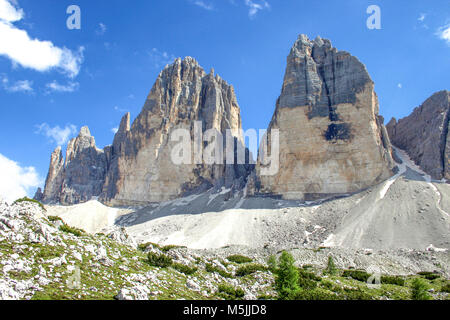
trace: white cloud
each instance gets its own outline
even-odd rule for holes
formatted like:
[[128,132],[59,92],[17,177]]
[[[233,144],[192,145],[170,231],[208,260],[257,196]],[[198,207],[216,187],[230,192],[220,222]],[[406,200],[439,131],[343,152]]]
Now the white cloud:
[[421,13],[418,19],[418,21],[423,22],[425,20],[426,16],[426,14],[425,13]]
[[72,78],[78,75],[83,59],[83,55],[84,47],[80,47],[78,51],[74,52],[64,47],[60,48],[56,46],[50,41],[42,41],[38,39],[33,39],[28,35],[27,31],[16,28],[13,23],[22,19],[24,15],[22,9],[13,6],[9,0],[0,0],[0,54],[9,58],[14,64],[18,64],[25,68],[30,68],[42,72],[55,68],[65,73]]
[[65,145],[69,139],[73,136],[77,134],[77,128],[74,124],[69,124],[62,128],[58,125],[52,128],[46,123],[42,123],[44,124],[37,125],[37,131],[34,133],[41,134],[47,137],[50,141],[55,143],[59,146]]
[[200,7],[206,10],[210,11],[214,10],[214,6],[210,3],[206,3],[205,1],[201,0],[197,0],[193,2],[195,5]]
[[171,63],[175,60],[175,56],[164,51],[160,51],[156,48],[154,48],[148,53],[153,64],[156,69],[159,69]]
[[118,132],[119,128],[117,127],[115,127],[111,129],[111,132],[115,134]]
[[245,4],[248,8],[249,6],[249,16],[251,19],[255,17],[258,12],[265,9],[270,9],[270,6],[268,2],[264,0],[258,0],[260,1],[254,0],[245,0]]
[[447,24],[447,25],[440,27],[437,32],[437,36],[441,39],[447,42],[448,45],[450,45],[450,24]]
[[33,86],[33,82],[28,80],[20,80],[15,82],[11,84],[8,78],[4,74],[1,81],[4,89],[9,92],[15,92],[13,93],[20,92],[25,92],[30,93],[34,91],[32,87]]
[[9,159],[0,154],[0,195],[6,202],[11,203],[16,200],[25,196],[31,197],[36,188],[40,186],[43,183],[36,170],[34,167],[21,167],[19,163]]
[[106,33],[107,29],[106,25],[102,23],[99,23],[98,27],[96,31],[96,34],[99,35],[104,35]]
[[49,91],[58,92],[72,92],[76,91],[79,87],[79,83],[75,82],[69,82],[68,84],[64,85],[59,83],[55,80],[52,82],[47,84],[46,86]]
[[114,110],[121,113],[129,112],[129,110],[122,108],[121,108],[118,106],[114,106]]
[[23,18],[24,14],[22,9],[18,8],[13,4],[5,0],[1,0],[0,3],[0,20],[3,20],[9,22],[13,22],[21,20]]
[[402,88],[402,83],[398,83],[397,87],[400,89]]

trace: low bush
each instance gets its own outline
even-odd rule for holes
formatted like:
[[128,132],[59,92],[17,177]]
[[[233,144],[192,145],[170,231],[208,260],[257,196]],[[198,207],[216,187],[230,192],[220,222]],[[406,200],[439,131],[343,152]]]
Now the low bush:
[[43,204],[37,200],[28,198],[29,197],[25,197],[15,200],[13,204],[16,204],[24,202],[29,202],[37,204],[45,211],[47,211],[46,210]]
[[423,272],[418,272],[418,276],[419,275],[428,280],[434,280],[440,278],[440,275],[434,272],[422,271]]
[[371,275],[363,270],[344,270],[342,276],[345,277],[349,277],[356,280],[363,282],[367,282],[367,281],[371,276]]
[[238,263],[238,264],[249,263],[253,261],[251,258],[241,255],[230,255],[232,256],[228,256],[227,259],[228,261]]
[[232,278],[233,276],[232,274],[210,263],[206,263],[205,268],[207,272],[213,273],[217,273],[223,277],[228,278]]
[[164,268],[169,267],[173,264],[173,262],[172,258],[164,254],[158,254],[153,252],[149,252],[147,256],[147,261],[149,265],[156,267]]
[[336,300],[340,297],[334,293],[324,289],[318,288],[316,288],[311,290],[303,289],[298,290],[291,294],[289,298],[291,300]]
[[424,280],[420,278],[417,278],[413,280],[412,285],[412,289],[411,296],[412,300],[429,300],[432,298],[431,297],[428,292],[428,288],[429,288],[428,284]]
[[180,248],[181,248],[181,246],[173,245],[168,245],[161,247],[160,250],[167,253],[168,252],[173,249]]
[[395,276],[383,275],[380,280],[381,280],[381,284],[390,284],[400,286],[404,286],[405,284],[405,280],[404,278],[399,276]]
[[313,272],[308,271],[301,268],[302,269],[298,269],[299,278],[298,279],[298,283],[300,288],[309,290],[313,289],[317,287],[317,282],[321,282],[321,277],[318,276]]
[[189,266],[179,263],[176,263],[172,264],[172,267],[178,271],[187,275],[191,275],[195,273],[198,269],[197,267],[193,266]]
[[236,288],[231,285],[224,283],[218,285],[218,292],[222,294],[222,295],[225,299],[234,300],[243,298],[245,294],[245,291],[241,288],[238,287]]
[[71,227],[65,224],[63,224],[63,225],[59,227],[59,230],[64,232],[72,234],[78,237],[83,236],[81,235],[85,234],[85,231],[81,229]]
[[448,280],[447,282],[443,284],[440,291],[443,292],[450,293],[450,283]]
[[54,222],[59,221],[63,222],[63,221],[60,217],[56,216],[49,216],[47,217],[50,222]]
[[268,268],[264,266],[259,264],[249,264],[239,267],[236,271],[236,276],[240,277],[248,275],[254,273],[258,271],[266,271],[267,269]]

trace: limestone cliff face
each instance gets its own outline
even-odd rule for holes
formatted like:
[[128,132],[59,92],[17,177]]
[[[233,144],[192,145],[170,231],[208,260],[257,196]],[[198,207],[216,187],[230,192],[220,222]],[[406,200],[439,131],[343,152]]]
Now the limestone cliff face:
[[[287,60],[287,66],[281,95],[277,101],[276,109],[268,130],[278,129],[280,145],[279,170],[275,175],[261,175],[261,161],[257,166],[257,180],[255,193],[278,195],[288,199],[311,199],[358,191],[376,184],[391,176],[394,165],[391,154],[390,144],[382,119],[378,114],[378,102],[373,83],[364,65],[355,57],[346,52],[333,48],[329,40],[318,38],[312,42],[304,35],[300,35],[292,48]],[[268,150],[272,149],[269,142]]]
[[419,107],[415,108],[411,115],[398,121],[394,118],[388,123],[387,128],[392,143],[400,148],[405,150],[412,159],[427,173],[435,179],[450,178],[450,138],[448,130],[450,111],[450,91],[445,90],[436,93],[429,98]]
[[201,121],[200,131],[215,129],[225,137],[228,128],[238,142],[242,142],[240,109],[233,88],[212,71],[208,75],[193,58],[188,57],[183,60],[177,59],[173,64],[166,67],[159,75],[147,99],[142,111],[131,126],[128,114],[123,118],[119,130],[114,139],[111,164],[103,190],[102,200],[111,204],[121,205],[164,201],[178,197],[190,191],[205,189],[218,184],[223,184],[228,187],[243,183],[251,168],[244,165],[215,165],[195,164],[193,155],[191,164],[175,165],[171,158],[171,153],[177,141],[171,141],[171,133],[176,129],[184,128],[190,132],[192,141],[194,137],[194,121]]
[[99,196],[101,193],[105,178],[107,168],[107,164],[105,152],[96,148],[95,141],[87,127],[83,127],[78,136],[70,141],[67,147],[65,161],[60,146],[52,153],[49,171],[46,181],[45,189],[41,200],[45,202],[58,202],[64,204],[71,204],[78,203],[90,200],[92,197]]

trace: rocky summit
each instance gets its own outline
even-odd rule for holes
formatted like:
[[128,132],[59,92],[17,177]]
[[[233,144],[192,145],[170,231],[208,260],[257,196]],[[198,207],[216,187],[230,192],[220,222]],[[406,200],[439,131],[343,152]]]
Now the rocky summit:
[[414,109],[412,114],[398,121],[394,118],[388,123],[387,128],[392,143],[407,152],[417,165],[434,179],[450,179],[450,137],[448,133],[448,127],[450,111],[450,91],[444,90],[434,94],[429,98],[420,106]]
[[[333,48],[330,41],[317,37],[313,42],[304,35],[300,35],[292,48],[287,60],[287,66],[281,94],[276,105],[276,109],[269,127],[268,132],[278,129],[280,145],[279,171],[273,175],[263,175],[259,173],[264,167],[260,160],[257,171],[256,193],[279,195],[288,199],[313,199],[359,191],[379,183],[392,175],[394,166],[389,139],[379,112],[378,102],[373,83],[364,65],[355,57],[346,52]],[[267,150],[272,150],[270,138]]]
[[172,142],[171,133],[178,129],[187,129],[193,142],[197,130],[201,134],[211,128],[225,137],[228,130],[234,140],[235,148],[238,144],[245,149],[243,143],[240,110],[233,88],[212,70],[208,75],[193,58],[187,57],[183,60],[177,59],[160,73],[149,95],[141,112],[134,122],[130,125],[130,113],[126,114],[122,119],[112,145],[100,150],[95,147],[95,139],[91,137],[87,127],[82,128],[79,136],[69,142],[64,161],[61,148],[57,148],[52,155],[44,193],[38,192],[36,198],[45,202],[59,202],[63,204],[74,204],[87,201],[93,197],[100,197],[102,201],[114,205],[138,205],[164,201],[176,198],[191,192],[198,192],[215,187],[242,189],[250,172],[254,166],[247,164],[229,163],[206,164],[194,161],[195,146],[192,150],[192,162],[180,165],[174,164],[171,155],[173,148],[178,142]]

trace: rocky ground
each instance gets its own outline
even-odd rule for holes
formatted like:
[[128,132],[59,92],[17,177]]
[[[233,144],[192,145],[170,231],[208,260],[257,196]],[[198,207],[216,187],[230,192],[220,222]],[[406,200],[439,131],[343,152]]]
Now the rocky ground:
[[[247,246],[230,246],[214,249],[192,249],[176,246],[163,246],[152,243],[142,243],[138,245],[132,237],[128,236],[124,228],[111,228],[108,233],[90,234],[68,225],[58,217],[51,216],[36,202],[22,201],[9,205],[0,200],[0,299],[184,299],[275,299],[277,295],[274,289],[274,276],[267,263],[269,256],[276,256],[281,252],[273,247],[251,248]],[[411,281],[422,271],[422,277],[428,278],[429,292],[435,299],[448,299],[449,254],[435,250],[423,251],[407,250],[391,252],[329,248],[318,247],[314,249],[301,247],[296,249],[289,248],[309,286],[314,286],[314,292],[320,292],[321,296],[310,296],[316,298],[325,297],[339,299],[410,299]],[[401,284],[383,283],[379,288],[369,288],[366,283],[345,273],[344,269],[349,270],[362,269],[372,273],[399,275],[396,279],[403,279]],[[323,272],[331,255],[339,271],[334,276]]]

